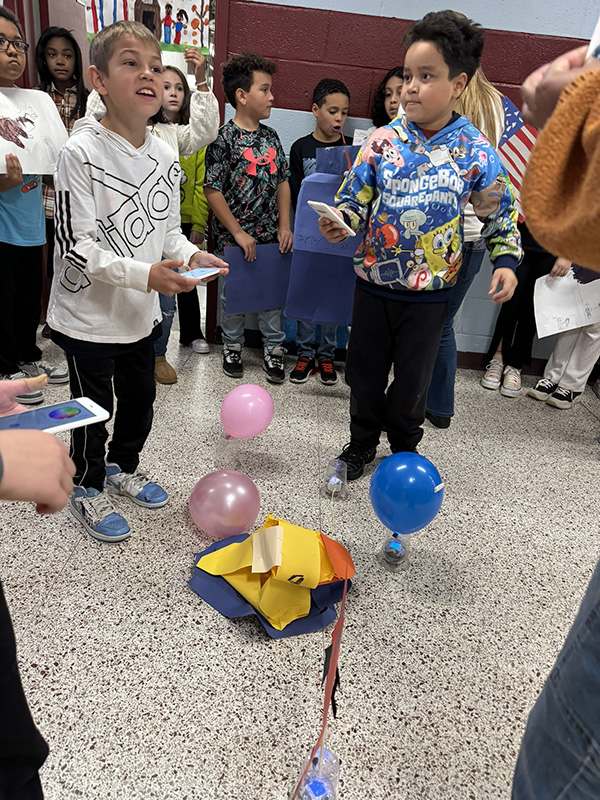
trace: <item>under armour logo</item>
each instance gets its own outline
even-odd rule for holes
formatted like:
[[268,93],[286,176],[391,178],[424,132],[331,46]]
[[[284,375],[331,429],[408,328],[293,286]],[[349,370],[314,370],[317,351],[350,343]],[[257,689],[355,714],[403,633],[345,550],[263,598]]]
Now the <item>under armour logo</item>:
[[288,578],[288,582],[297,585],[301,584],[304,580],[304,576],[299,574],[294,574],[296,575],[293,575]]
[[275,158],[276,152],[273,148],[269,147],[267,149],[267,154],[261,154],[260,156],[256,157],[251,147],[249,147],[242,154],[245,159],[250,162],[246,171],[248,175],[257,176],[257,166],[264,166],[269,165],[269,174],[276,172]]

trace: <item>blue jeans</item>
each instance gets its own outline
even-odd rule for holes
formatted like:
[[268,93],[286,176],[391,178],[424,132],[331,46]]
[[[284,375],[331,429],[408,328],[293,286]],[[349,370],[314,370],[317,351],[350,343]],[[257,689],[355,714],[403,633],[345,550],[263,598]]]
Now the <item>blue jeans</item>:
[[[283,345],[285,334],[283,330],[283,308],[276,308],[256,312],[258,319],[258,325],[263,337],[264,346],[270,351],[276,346]],[[221,285],[220,301],[221,307],[221,321],[222,339],[224,344],[239,344],[243,345],[246,314],[240,314],[228,316],[225,312],[226,286],[224,279],[218,278]]]
[[600,562],[596,567],[577,615],[553,668],[530,714],[518,758],[513,783],[512,800],[597,800],[600,796]]
[[154,343],[154,351],[155,357],[166,355],[167,345],[175,313],[176,305],[176,297],[159,294],[160,305],[162,313],[162,332],[160,336]]
[[[333,323],[311,323],[299,320],[297,324],[297,335],[296,339],[297,351],[298,356],[305,356],[314,359],[316,355],[320,360],[321,358],[334,359],[336,344],[337,325]],[[320,325],[321,333],[319,345],[315,344],[317,325]]]
[[463,260],[458,275],[456,284],[451,289],[448,301],[448,315],[443,329],[433,374],[427,398],[427,410],[437,416],[449,418],[454,415],[454,388],[457,365],[457,352],[453,321],[473,281],[480,269],[485,253],[485,247],[482,240],[465,243],[463,249]]

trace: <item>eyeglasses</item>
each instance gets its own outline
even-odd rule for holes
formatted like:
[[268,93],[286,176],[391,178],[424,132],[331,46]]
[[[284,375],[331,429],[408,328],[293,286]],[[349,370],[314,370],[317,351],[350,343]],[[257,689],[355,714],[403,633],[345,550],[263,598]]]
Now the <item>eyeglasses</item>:
[[9,40],[3,37],[0,37],[0,51],[8,51],[11,46],[19,53],[26,55],[29,49],[29,44],[21,40]]

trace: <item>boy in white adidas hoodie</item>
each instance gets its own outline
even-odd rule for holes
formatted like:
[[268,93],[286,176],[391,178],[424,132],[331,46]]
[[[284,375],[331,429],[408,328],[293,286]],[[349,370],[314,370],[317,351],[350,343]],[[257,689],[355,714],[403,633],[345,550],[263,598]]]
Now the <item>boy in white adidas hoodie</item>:
[[158,508],[169,502],[167,492],[138,471],[139,455],[151,429],[155,392],[153,343],[160,333],[159,292],[169,295],[191,290],[199,283],[176,272],[181,266],[217,266],[224,275],[228,270],[225,262],[192,246],[180,231],[179,162],[170,147],[146,131],[147,120],[160,109],[164,93],[160,49],[154,36],[139,22],[119,22],[102,30],[91,42],[89,80],[105,101],[107,112],[101,121],[87,117],[76,122],[70,139],[59,155],[55,176],[56,200],[55,223],[56,230],[55,275],[47,314],[53,340],[66,351],[73,397],[86,395],[113,414],[113,389],[117,400],[113,434],[105,461],[108,433],[104,422],[73,430],[70,450],[77,469],[70,509],[92,537],[104,541],[120,541],[130,536],[129,524],[115,510],[104,490],[105,485],[143,507]]

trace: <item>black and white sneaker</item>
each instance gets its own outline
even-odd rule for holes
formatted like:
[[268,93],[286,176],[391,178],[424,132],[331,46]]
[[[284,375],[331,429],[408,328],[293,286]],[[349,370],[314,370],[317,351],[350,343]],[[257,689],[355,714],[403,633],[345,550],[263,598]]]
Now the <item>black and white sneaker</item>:
[[347,466],[347,480],[350,481],[360,478],[363,474],[365,466],[374,460],[377,447],[366,447],[357,443],[350,442],[344,446],[342,452],[337,459],[346,462]]
[[233,343],[231,344],[224,344],[223,349],[223,372],[228,376],[234,378],[241,378],[243,374],[242,349],[242,345],[238,343]]
[[267,380],[272,383],[281,383],[285,380],[284,363],[284,359],[286,351],[284,347],[277,346],[269,350],[265,346],[264,355],[263,367],[267,375]]
[[558,387],[558,384],[554,383],[550,380],[546,378],[541,378],[533,387],[528,390],[527,395],[539,401],[546,402]]
[[561,409],[567,409],[572,407],[581,400],[582,392],[573,392],[559,386],[547,400],[548,405]]

